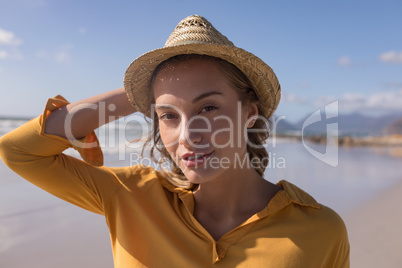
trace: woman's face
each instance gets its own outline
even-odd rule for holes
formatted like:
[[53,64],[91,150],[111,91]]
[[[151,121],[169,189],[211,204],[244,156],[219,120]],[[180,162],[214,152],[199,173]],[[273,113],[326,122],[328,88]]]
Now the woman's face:
[[252,119],[258,114],[256,105],[243,105],[239,102],[238,95],[222,72],[218,64],[209,60],[192,59],[161,69],[157,75],[153,85],[155,101],[155,110],[158,115],[160,135],[163,143],[171,157],[182,170],[187,179],[193,183],[203,183],[226,175],[231,176],[244,165],[247,156],[246,137],[247,127],[252,125]]

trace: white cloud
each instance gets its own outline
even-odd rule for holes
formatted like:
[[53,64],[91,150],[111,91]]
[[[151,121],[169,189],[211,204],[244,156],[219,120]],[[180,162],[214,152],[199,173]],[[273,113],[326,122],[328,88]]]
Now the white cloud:
[[381,61],[391,63],[402,63],[402,51],[399,52],[395,51],[387,51],[389,52],[385,52],[381,54],[380,53],[379,60]]
[[347,56],[343,56],[337,60],[337,64],[344,67],[351,67],[352,63],[351,65],[351,61],[349,57]]
[[356,112],[369,113],[380,113],[389,112],[402,111],[402,89],[391,91],[374,92],[370,94],[352,93],[348,93],[343,95],[338,98],[332,97],[327,96],[318,98],[313,102],[314,106],[319,107],[323,107],[328,104],[336,100],[339,100],[339,111],[342,113]]
[[306,82],[307,81],[302,81],[301,83],[300,81],[300,86],[302,89],[306,89],[310,88],[310,83]]
[[42,59],[49,59],[57,61],[59,63],[64,64],[68,64],[72,62],[72,56],[70,52],[71,48],[72,50],[72,45],[71,46],[70,44],[59,47],[57,51],[53,52],[49,52],[42,50],[36,53],[36,57]]
[[323,96],[316,98],[312,103],[314,107],[321,108],[337,100],[335,97],[331,96]]
[[306,97],[302,96],[298,96],[294,94],[290,93],[283,93],[281,97],[282,101],[284,102],[291,103],[304,104],[308,102],[308,99]]
[[336,63],[337,65],[342,67],[349,68],[360,68],[365,67],[366,63],[363,61],[352,61],[350,57],[345,55],[341,57],[336,61]]
[[0,59],[6,59],[8,56],[8,52],[5,50],[0,50]]
[[21,40],[17,38],[13,32],[10,32],[0,28],[0,44],[2,45],[17,46],[21,44],[22,42]]
[[367,97],[366,106],[369,108],[375,108],[381,110],[387,111],[388,110],[402,110],[402,89],[401,89],[394,91],[380,92],[372,94]]
[[69,52],[67,51],[60,51],[55,54],[55,60],[60,63],[71,63],[71,56]]
[[55,60],[60,63],[71,63],[72,59],[72,57],[70,51],[72,47],[72,45],[66,45],[61,47],[60,47],[58,52],[56,52],[55,56]]
[[0,44],[3,48],[0,49],[0,60],[10,59],[17,60],[22,60],[23,58],[22,54],[21,53],[18,49],[17,47],[22,44],[22,41],[18,38],[16,37],[14,33],[0,28]]
[[43,59],[44,58],[48,58],[49,56],[47,52],[43,50],[40,51],[35,54],[37,58]]
[[18,49],[14,48],[11,48],[7,50],[5,49],[0,50],[0,60],[8,59],[17,60],[22,60],[23,58],[22,54],[21,53]]

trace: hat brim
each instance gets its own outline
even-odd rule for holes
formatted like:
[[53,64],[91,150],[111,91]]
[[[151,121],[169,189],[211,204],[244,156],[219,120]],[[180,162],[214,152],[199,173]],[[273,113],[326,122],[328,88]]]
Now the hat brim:
[[159,64],[168,59],[177,55],[186,54],[194,54],[207,55],[223,59],[239,68],[249,79],[253,85],[256,92],[257,96],[261,101],[261,108],[263,115],[268,119],[272,116],[279,103],[281,95],[281,91],[279,82],[274,72],[266,63],[256,56],[249,52],[240,48],[222,45],[210,44],[192,43],[162,48],[153,50],[142,55],[133,61],[129,66],[126,71],[124,79],[124,86],[130,103],[140,112],[150,117],[151,108],[152,94],[150,87],[150,79],[155,69]]

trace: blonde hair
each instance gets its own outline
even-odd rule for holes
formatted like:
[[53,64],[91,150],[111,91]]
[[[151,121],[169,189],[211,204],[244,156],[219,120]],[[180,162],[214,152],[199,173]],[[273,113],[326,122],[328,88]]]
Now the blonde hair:
[[[174,66],[182,62],[194,59],[206,60],[217,63],[233,88],[236,90],[239,100],[245,105],[253,103],[257,105],[259,115],[262,115],[261,108],[261,103],[257,96],[249,79],[234,65],[222,59],[206,55],[190,54],[182,54],[168,59],[158,65],[152,75],[149,86],[152,92],[153,84],[159,72],[165,68]],[[153,115],[154,118],[152,131],[145,140],[145,143],[142,152],[143,155],[145,147],[150,145],[150,158],[158,164],[163,164],[168,163],[170,170],[164,169],[162,171],[168,180],[177,187],[185,188],[189,189],[195,186],[186,179],[182,171],[176,163],[171,157],[162,142],[159,130],[159,124],[157,115]],[[248,137],[247,150],[250,160],[256,158],[261,161],[254,161],[255,164],[254,168],[262,177],[268,164],[268,154],[263,145],[269,136],[269,131],[271,124],[269,120],[257,120],[251,128],[260,130],[257,132],[252,132],[247,134]],[[156,156],[156,152],[160,154],[159,158]],[[250,146],[250,142],[253,145],[258,146]],[[262,129],[267,131],[261,131]]]

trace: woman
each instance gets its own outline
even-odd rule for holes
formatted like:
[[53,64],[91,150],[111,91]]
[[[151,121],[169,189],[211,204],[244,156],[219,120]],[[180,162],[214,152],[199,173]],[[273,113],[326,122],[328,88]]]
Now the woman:
[[[338,215],[330,209],[318,203],[304,191],[285,181],[273,184],[262,178],[269,156],[262,145],[268,135],[267,122],[279,103],[280,93],[279,83],[271,68],[254,55],[235,46],[203,17],[191,16],[181,21],[162,48],[144,54],[130,65],[125,75],[124,87],[72,104],[58,96],[48,101],[44,114],[1,138],[1,157],[9,167],[26,179],[54,195],[83,208],[105,216],[110,231],[115,267],[349,267],[349,244],[344,224]],[[102,167],[102,154],[93,130],[105,123],[98,120],[100,103],[115,109],[106,109],[104,118],[115,118],[139,111],[153,119],[153,132],[149,139],[152,144],[151,155],[160,155],[157,161],[170,163],[170,172],[141,165],[119,168]],[[77,148],[85,162],[61,153],[67,147]]]

